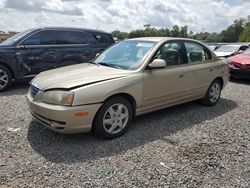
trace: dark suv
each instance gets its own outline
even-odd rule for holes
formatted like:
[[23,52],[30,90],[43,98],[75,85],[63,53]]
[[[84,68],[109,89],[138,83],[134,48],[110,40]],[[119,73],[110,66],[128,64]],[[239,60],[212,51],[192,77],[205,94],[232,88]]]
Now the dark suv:
[[51,27],[47,28],[32,29],[22,32],[8,39],[0,44],[0,91],[4,90],[11,84],[13,80],[18,80],[30,78],[43,71],[63,66],[87,62],[94,58],[96,55],[114,43],[112,35],[103,31],[87,29],[69,28],[60,28]]

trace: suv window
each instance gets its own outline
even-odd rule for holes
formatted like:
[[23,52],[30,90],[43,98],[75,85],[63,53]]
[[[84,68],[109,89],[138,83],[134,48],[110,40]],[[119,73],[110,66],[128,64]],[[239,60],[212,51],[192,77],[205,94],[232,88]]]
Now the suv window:
[[203,62],[208,61],[212,59],[212,55],[210,51],[205,47],[197,43],[193,42],[184,42],[186,48],[188,60],[188,63]]
[[113,39],[111,35],[103,33],[91,33],[94,38],[100,43],[113,43]]
[[91,35],[82,31],[56,31],[56,37],[55,35],[56,43],[57,44],[85,44],[92,43],[93,41]]
[[33,35],[22,42],[22,45],[45,45],[64,44],[84,44],[93,43],[95,42],[92,36],[82,31],[73,31],[55,30],[44,30],[46,31],[41,31]]
[[239,50],[246,51],[244,50],[248,49],[248,46],[241,46]]
[[168,66],[174,65],[178,65],[183,64],[183,62],[181,54],[181,44],[178,42],[169,42],[160,47],[159,49],[156,53],[153,59],[161,59],[165,60]]
[[37,33],[36,33],[24,40],[21,44],[22,45],[52,45],[56,44],[55,37],[55,32],[53,31],[41,31]]

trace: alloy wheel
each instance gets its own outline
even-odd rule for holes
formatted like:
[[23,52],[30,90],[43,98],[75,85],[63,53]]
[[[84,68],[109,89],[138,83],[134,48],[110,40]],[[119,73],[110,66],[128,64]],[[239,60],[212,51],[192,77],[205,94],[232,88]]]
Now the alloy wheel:
[[211,88],[209,94],[209,100],[213,103],[214,103],[218,100],[220,95],[221,87],[219,83],[215,82]]
[[104,114],[103,119],[103,127],[107,133],[112,134],[116,134],[122,131],[126,126],[129,119],[129,113],[128,109],[124,104],[118,103],[116,104],[114,104],[108,108]]
[[7,86],[8,82],[8,75],[4,70],[0,69],[0,89],[1,89]]

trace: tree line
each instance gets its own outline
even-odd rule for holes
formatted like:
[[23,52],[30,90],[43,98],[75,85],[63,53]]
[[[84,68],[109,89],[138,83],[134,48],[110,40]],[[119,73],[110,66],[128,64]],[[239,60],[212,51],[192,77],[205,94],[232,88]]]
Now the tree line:
[[171,29],[167,28],[157,28],[153,27],[152,28],[150,24],[145,24],[143,29],[132,30],[131,32],[124,32],[117,30],[112,32],[113,36],[118,38],[116,39],[121,40],[128,38],[145,37],[159,36],[166,37],[179,37],[190,38],[207,42],[250,42],[250,14],[248,17],[244,18],[236,19],[229,27],[224,30],[220,32],[205,32],[205,31],[197,33],[188,30],[188,26],[182,26],[174,25]]

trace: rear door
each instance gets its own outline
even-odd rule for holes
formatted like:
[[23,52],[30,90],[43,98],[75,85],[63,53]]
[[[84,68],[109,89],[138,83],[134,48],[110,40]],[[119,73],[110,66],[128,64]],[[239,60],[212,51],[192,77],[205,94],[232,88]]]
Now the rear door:
[[95,40],[93,38],[90,34],[83,31],[73,30],[58,30],[55,38],[57,46],[57,52],[58,62],[57,66],[59,67],[76,64],[83,63],[87,62],[95,57],[95,54],[94,47],[96,44]]
[[187,62],[187,67],[189,70],[187,77],[189,78],[188,81],[189,81],[188,86],[187,95],[191,98],[198,98],[204,96],[209,86],[218,73],[218,71],[213,60],[212,53],[204,46],[196,42],[192,41],[184,41],[184,45],[186,50]]
[[95,32],[91,31],[90,33],[96,41],[97,42],[95,48],[96,53],[100,53],[107,48],[113,44],[114,44],[114,40],[111,34],[105,33]]
[[25,76],[38,74],[40,72],[57,67],[56,48],[55,41],[54,37],[55,35],[54,31],[48,30],[42,30],[33,34],[22,41],[17,47],[17,51],[16,53],[18,70],[20,71],[20,76]]

